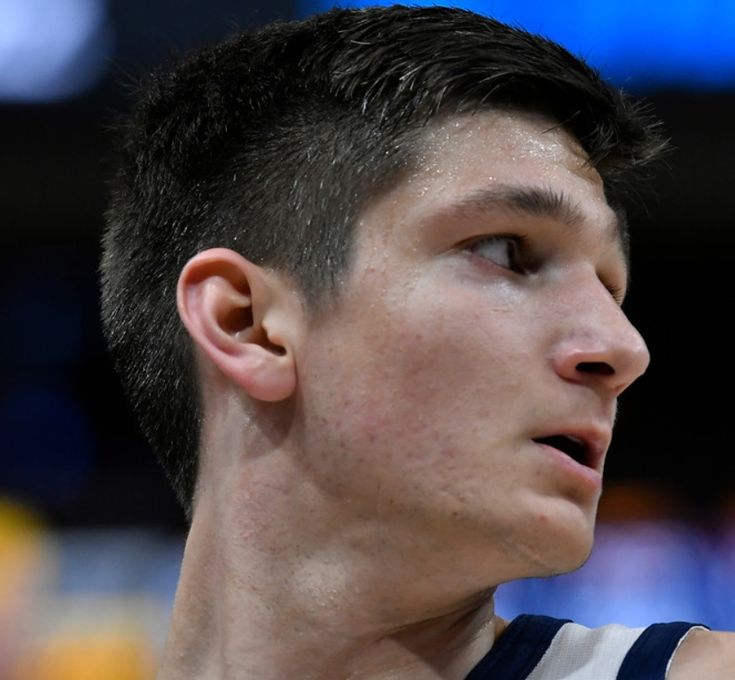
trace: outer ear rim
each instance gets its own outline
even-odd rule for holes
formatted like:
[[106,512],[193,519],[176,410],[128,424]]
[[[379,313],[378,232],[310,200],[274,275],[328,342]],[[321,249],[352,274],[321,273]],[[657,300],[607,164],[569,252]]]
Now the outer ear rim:
[[273,402],[284,400],[294,393],[296,385],[295,357],[290,337],[293,316],[285,306],[284,294],[289,292],[276,274],[260,267],[230,249],[212,248],[198,253],[188,260],[181,270],[177,284],[177,309],[182,322],[204,360],[218,369],[227,381],[236,385],[254,399]]

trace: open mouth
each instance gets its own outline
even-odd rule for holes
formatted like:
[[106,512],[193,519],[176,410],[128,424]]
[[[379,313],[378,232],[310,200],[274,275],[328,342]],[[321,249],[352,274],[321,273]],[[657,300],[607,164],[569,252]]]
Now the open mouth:
[[548,445],[561,451],[581,465],[591,467],[589,453],[587,445],[580,439],[567,435],[555,435],[553,436],[532,439],[536,443]]

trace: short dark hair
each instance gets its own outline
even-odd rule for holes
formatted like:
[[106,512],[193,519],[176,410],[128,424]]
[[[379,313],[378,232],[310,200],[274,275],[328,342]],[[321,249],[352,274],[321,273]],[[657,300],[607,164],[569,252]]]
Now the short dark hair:
[[647,166],[667,145],[647,107],[601,80],[597,72],[554,42],[468,11],[439,7],[422,8],[398,6],[358,10],[337,9],[302,21],[274,24],[199,51],[150,77],[140,90],[137,103],[121,125],[120,160],[113,178],[101,264],[102,317],[109,348],[143,431],[160,460],[190,520],[197,475],[201,412],[192,344],[177,314],[175,297],[178,275],[188,259],[203,249],[216,246],[231,248],[254,262],[288,274],[300,288],[306,310],[315,313],[339,295],[340,281],[349,271],[355,219],[360,208],[414,162],[421,129],[431,118],[504,106],[547,115],[570,131],[584,148],[603,179],[610,203],[618,203],[628,187],[637,187]]

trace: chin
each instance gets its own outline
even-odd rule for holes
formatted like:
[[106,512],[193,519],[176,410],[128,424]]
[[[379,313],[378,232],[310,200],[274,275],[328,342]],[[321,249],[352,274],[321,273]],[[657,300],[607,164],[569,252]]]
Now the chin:
[[523,574],[522,578],[543,578],[556,576],[570,573],[576,571],[584,565],[590,556],[591,550],[591,545],[585,549],[579,550],[575,548],[571,548],[564,552],[560,552],[558,548],[546,554],[537,554],[533,556],[528,565],[528,572]]
[[568,573],[575,571],[583,566],[589,558],[593,547],[593,541],[591,540],[583,545],[572,548],[567,553],[557,560],[556,567],[551,575],[556,575]]
[[532,532],[531,540],[526,544],[525,559],[531,573],[525,574],[526,577],[548,577],[572,572],[583,566],[590,556],[594,543],[594,521],[577,514],[575,518],[563,517],[553,521],[547,517]]

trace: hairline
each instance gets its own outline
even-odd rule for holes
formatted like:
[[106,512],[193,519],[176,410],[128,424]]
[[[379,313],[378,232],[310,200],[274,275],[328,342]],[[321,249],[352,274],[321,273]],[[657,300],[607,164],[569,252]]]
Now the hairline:
[[[575,132],[538,107],[485,102],[470,110],[457,110],[445,109],[428,116],[420,123],[407,126],[392,137],[395,146],[404,146],[404,154],[398,166],[385,176],[380,187],[352,203],[352,213],[347,219],[349,236],[345,265],[338,274],[338,283],[322,290],[315,296],[309,296],[297,281],[297,289],[302,298],[304,309],[308,315],[322,319],[339,303],[342,289],[353,276],[361,218],[371,207],[389,192],[393,191],[424,167],[422,159],[430,149],[428,134],[455,120],[473,116],[499,112],[540,118],[550,123],[548,130],[562,128],[581,148],[581,141]],[[555,218],[573,228],[586,219],[568,195],[552,187],[514,184],[506,184],[495,187],[483,187],[449,203],[444,209],[450,210],[474,207],[487,209],[489,202],[498,207],[503,203],[530,214]],[[611,244],[617,242],[623,256],[629,285],[630,270],[629,226],[625,209],[618,203],[610,200],[605,194],[605,203],[614,213],[614,219],[605,230]],[[600,174],[585,152],[584,163]],[[377,171],[380,167],[379,160],[371,168]],[[534,198],[538,200],[538,209],[533,209]],[[555,200],[559,203],[557,208],[552,208]],[[604,176],[600,175],[605,190]],[[282,268],[273,268],[280,273]],[[347,203],[342,197],[343,205]]]

